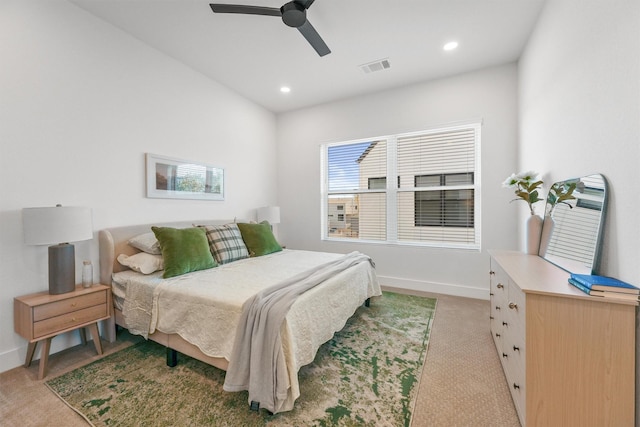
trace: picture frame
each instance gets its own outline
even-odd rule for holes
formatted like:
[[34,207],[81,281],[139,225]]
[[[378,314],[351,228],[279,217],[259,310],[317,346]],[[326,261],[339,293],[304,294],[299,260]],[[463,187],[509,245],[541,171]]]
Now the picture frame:
[[205,200],[224,200],[224,169],[213,165],[195,161],[190,161],[148,153],[146,153],[146,197],[152,198],[188,199]]

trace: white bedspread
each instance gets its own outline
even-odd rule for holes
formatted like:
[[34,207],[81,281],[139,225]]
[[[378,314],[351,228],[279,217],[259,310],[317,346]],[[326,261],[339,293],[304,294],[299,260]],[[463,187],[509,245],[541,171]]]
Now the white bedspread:
[[[207,270],[195,272],[169,279],[161,279],[161,271],[147,276],[129,271],[117,273],[114,278],[126,287],[126,295],[123,312],[129,331],[146,337],[156,330],[166,333],[176,333],[209,356],[230,359],[236,330],[244,302],[259,291],[318,265],[341,258],[341,254],[291,250],[279,252],[261,257],[244,259]],[[340,330],[356,309],[367,298],[382,294],[375,272],[369,263],[362,263],[337,275],[300,296],[287,315],[281,332],[283,347],[289,371],[291,387],[291,401],[284,405],[291,408],[299,395],[297,373],[300,367],[312,362],[320,345],[330,339],[336,331]]]

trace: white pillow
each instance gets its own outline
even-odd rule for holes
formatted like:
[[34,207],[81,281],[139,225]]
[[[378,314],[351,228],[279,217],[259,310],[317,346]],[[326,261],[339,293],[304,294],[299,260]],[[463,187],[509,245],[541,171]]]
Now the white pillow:
[[164,268],[162,255],[154,255],[143,252],[130,256],[124,254],[120,254],[117,258],[118,262],[124,266],[128,267],[137,272],[144,274],[150,274],[156,271],[161,270]]
[[149,254],[157,255],[161,255],[161,249],[159,243],[156,238],[154,232],[149,232],[142,234],[138,235],[130,239],[127,243],[132,246],[140,250]]

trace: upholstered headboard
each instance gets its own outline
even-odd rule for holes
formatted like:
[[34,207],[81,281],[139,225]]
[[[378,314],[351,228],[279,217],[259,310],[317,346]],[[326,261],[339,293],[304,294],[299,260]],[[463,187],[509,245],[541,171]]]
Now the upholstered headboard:
[[99,243],[100,283],[110,285],[112,280],[112,273],[128,269],[117,262],[117,256],[121,254],[132,255],[140,251],[127,244],[128,240],[135,236],[145,233],[151,232],[151,226],[155,226],[181,228],[191,227],[195,224],[200,225],[220,225],[235,222],[232,220],[194,220],[190,221],[182,221],[166,223],[161,223],[145,224],[117,227],[100,230],[98,235]]

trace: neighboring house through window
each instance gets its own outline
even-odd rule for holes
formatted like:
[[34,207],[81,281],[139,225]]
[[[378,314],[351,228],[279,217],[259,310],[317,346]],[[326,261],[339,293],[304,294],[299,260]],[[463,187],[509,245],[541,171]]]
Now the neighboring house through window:
[[[343,239],[387,243],[480,249],[479,214],[480,122],[371,139],[323,145],[322,156],[323,234],[323,239]],[[388,187],[388,179],[397,182],[396,186]]]

